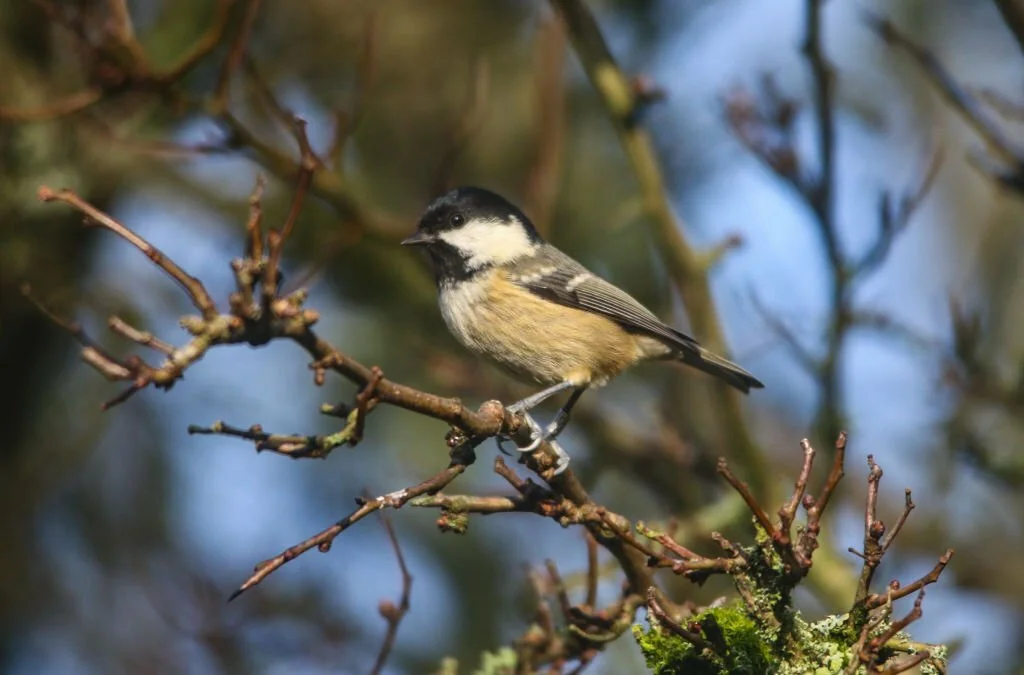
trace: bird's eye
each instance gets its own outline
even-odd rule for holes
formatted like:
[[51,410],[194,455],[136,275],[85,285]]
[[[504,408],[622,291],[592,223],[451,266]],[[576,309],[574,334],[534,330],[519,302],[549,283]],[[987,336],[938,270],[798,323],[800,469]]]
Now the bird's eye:
[[465,223],[465,218],[461,213],[456,213],[451,215],[449,219],[449,223],[454,227],[459,227]]

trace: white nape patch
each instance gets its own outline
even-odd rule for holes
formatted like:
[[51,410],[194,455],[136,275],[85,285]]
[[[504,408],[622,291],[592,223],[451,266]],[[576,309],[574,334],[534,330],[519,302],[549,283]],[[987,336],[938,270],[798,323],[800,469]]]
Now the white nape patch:
[[574,291],[578,286],[589,279],[593,278],[592,274],[588,272],[585,272],[578,274],[568,281],[566,285],[566,290],[570,292]]
[[516,276],[513,280],[522,284],[529,284],[534,283],[554,273],[558,269],[553,266],[546,266],[530,273]]
[[537,245],[531,241],[523,224],[514,216],[509,215],[506,219],[474,219],[456,229],[439,233],[439,238],[462,252],[467,257],[466,266],[471,269],[478,269],[490,264],[500,265],[533,253]]

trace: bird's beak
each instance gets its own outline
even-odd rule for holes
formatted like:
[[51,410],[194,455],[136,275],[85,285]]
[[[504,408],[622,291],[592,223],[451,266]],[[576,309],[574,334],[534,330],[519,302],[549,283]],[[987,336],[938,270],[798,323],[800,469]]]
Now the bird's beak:
[[418,246],[427,245],[432,243],[436,240],[432,235],[419,231],[418,231],[402,241],[400,245],[407,246]]

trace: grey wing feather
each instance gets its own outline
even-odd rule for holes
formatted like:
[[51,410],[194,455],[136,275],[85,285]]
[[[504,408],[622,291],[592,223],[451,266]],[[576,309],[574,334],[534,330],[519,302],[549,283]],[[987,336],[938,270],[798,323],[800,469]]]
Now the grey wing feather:
[[661,341],[676,352],[678,358],[687,364],[721,379],[745,393],[753,387],[760,388],[764,385],[752,375],[737,365],[701,347],[696,340],[666,325],[636,300],[612,284],[592,274],[578,262],[550,246],[546,246],[533,256],[512,265],[507,270],[512,282],[540,296],[563,305],[606,316],[631,332],[641,333]]
[[564,305],[606,316],[630,331],[643,333],[663,341],[676,349],[697,351],[701,348],[693,339],[667,326],[636,300],[612,284],[589,272],[583,265],[552,247],[545,247],[541,252],[531,258],[512,267],[509,271],[512,281],[536,294]]

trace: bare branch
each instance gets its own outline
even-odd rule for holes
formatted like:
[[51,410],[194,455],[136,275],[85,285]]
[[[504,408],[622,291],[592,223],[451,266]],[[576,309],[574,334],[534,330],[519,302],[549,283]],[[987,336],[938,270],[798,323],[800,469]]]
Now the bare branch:
[[85,225],[97,224],[112,232],[137,248],[156,265],[178,283],[207,321],[214,319],[217,315],[216,305],[200,280],[184,272],[177,264],[158,249],[117,221],[85,201],[72,191],[68,190],[55,191],[43,185],[38,191],[39,198],[44,202],[57,201],[65,203],[82,212],[86,217]]
[[767,514],[754,497],[746,483],[741,481],[733,474],[724,458],[720,458],[717,465],[717,471],[742,497],[764,531],[773,539],[777,537],[777,530]]
[[111,316],[108,321],[108,327],[115,333],[142,346],[150,347],[167,355],[174,354],[174,347],[155,336],[147,331],[142,331],[128,324],[117,316]]
[[715,648],[699,634],[686,629],[668,615],[667,611],[659,604],[655,590],[651,588],[647,596],[647,607],[657,624],[694,645],[698,652],[707,651],[715,655]]
[[816,499],[807,494],[803,501],[807,514],[807,522],[797,547],[803,557],[810,559],[819,545],[818,539],[821,528],[820,521],[838,484],[844,475],[845,454],[847,438],[846,431],[839,433],[835,445],[832,466],[820,494]]
[[245,9],[240,25],[237,30],[226,58],[221,68],[211,104],[213,110],[216,114],[226,109],[228,105],[228,98],[230,86],[236,73],[244,60],[252,28],[260,7],[260,0],[246,0]]
[[939,577],[954,555],[954,549],[947,549],[945,553],[940,557],[936,565],[924,576],[905,586],[895,583],[896,588],[891,588],[889,592],[884,595],[878,594],[871,594],[865,599],[864,606],[868,609],[873,609],[879,607],[892,600],[896,600],[907,596],[922,589],[926,586],[938,581]]
[[905,491],[905,505],[904,510],[899,519],[894,527],[890,529],[881,542],[881,551],[883,556],[901,530],[911,512],[916,507],[912,500],[912,495],[911,491],[908,487]]
[[975,130],[985,142],[988,150],[1002,161],[1019,171],[1024,158],[1024,152],[1008,138],[998,124],[969,92],[960,86],[938,59],[928,50],[918,45],[907,37],[890,21],[869,12],[865,12],[865,20],[868,26],[888,44],[904,50],[921,69],[927,78],[945,98]]
[[397,537],[390,521],[385,515],[381,514],[380,518],[393,548],[401,575],[402,589],[398,606],[389,600],[382,601],[379,608],[380,613],[387,623],[387,631],[374,666],[370,671],[371,675],[380,675],[393,649],[398,629],[403,619],[410,609],[410,600],[413,578],[409,572]]
[[874,243],[859,261],[853,265],[852,274],[858,279],[862,279],[879,268],[887,257],[897,236],[905,230],[917,209],[931,190],[943,162],[944,154],[941,149],[936,149],[932,154],[917,185],[900,197],[897,205],[893,209],[891,195],[885,191],[879,201],[879,233]]
[[343,532],[369,515],[385,508],[399,508],[420,495],[437,493],[461,475],[472,461],[472,457],[461,457],[456,454],[447,468],[435,475],[415,485],[367,500],[359,500],[361,505],[347,516],[326,529],[302,542],[286,549],[279,554],[258,564],[253,574],[230,596],[229,600],[233,600],[243,593],[259,584],[268,576],[287,563],[315,547],[322,552],[328,552],[333,541]]

